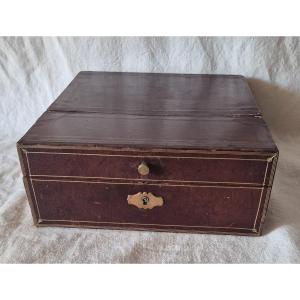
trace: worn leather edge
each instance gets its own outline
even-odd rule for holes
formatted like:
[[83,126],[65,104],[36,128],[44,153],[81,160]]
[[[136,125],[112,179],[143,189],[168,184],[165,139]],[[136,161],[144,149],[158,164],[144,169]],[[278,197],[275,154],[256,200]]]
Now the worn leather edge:
[[274,158],[272,164],[271,171],[268,184],[269,188],[267,193],[265,197],[264,207],[263,210],[259,227],[258,231],[261,235],[262,234],[264,222],[267,214],[272,191],[275,174],[276,172],[277,164],[279,157],[279,150]]
[[84,145],[78,144],[67,145],[63,144],[50,144],[52,143],[44,144],[26,144],[21,142],[21,140],[17,143],[20,148],[25,150],[30,149],[37,149],[60,150],[76,150],[97,151],[130,152],[137,153],[141,152],[154,153],[182,153],[200,155],[198,154],[220,155],[224,154],[233,155],[252,155],[265,156],[267,157],[276,155],[278,152],[277,148],[272,151],[247,151],[242,149],[238,150],[229,150],[207,149],[199,149],[165,148],[155,148],[125,147],[121,147],[115,146],[111,147],[93,144],[88,144]]
[[25,190],[29,204],[31,212],[33,219],[34,225],[37,225],[38,223],[39,218],[37,214],[38,214],[37,209],[35,206],[33,199],[34,195],[32,195],[32,190],[31,183],[27,175],[26,166],[27,164],[28,163],[24,161],[24,153],[17,143],[17,151],[23,175],[23,182]]
[[143,179],[126,178],[110,177],[99,177],[77,176],[67,176],[45,175],[29,175],[32,180],[58,181],[62,181],[67,180],[76,182],[77,181],[87,180],[91,182],[115,182],[137,184],[152,184],[166,186],[170,185],[183,186],[216,186],[223,187],[240,188],[238,187],[245,188],[257,188],[268,187],[267,185],[263,185],[259,183],[254,183],[232,182],[210,181],[201,181],[179,180],[157,180],[145,178]]
[[268,186],[262,185],[256,185],[240,184],[238,185],[233,183],[223,184],[225,183],[205,182],[196,182],[180,181],[182,182],[173,181],[163,182],[158,180],[156,181],[150,181],[146,179],[142,181],[138,181],[129,179],[120,180],[119,178],[97,178],[93,179],[84,177],[79,178],[69,177],[62,177],[56,176],[58,177],[44,176],[29,176],[31,181],[42,181],[49,182],[53,181],[60,182],[74,182],[74,183],[78,182],[95,183],[109,184],[138,185],[136,186],[142,185],[169,186],[175,186],[182,187],[180,186],[193,187],[210,187],[221,188],[250,189],[254,189],[263,190],[268,188]]
[[173,233],[187,233],[200,234],[198,233],[205,234],[219,234],[249,236],[259,236],[260,234],[259,232],[255,232],[250,230],[247,232],[238,231],[234,229],[231,231],[221,231],[202,229],[194,230],[196,229],[184,229],[164,228],[160,228],[159,225],[156,227],[149,227],[145,226],[144,227],[124,226],[102,225],[85,225],[81,224],[77,225],[74,222],[69,224],[49,223],[46,222],[41,219],[36,225],[38,227],[55,227],[78,228],[93,228],[98,229],[119,230],[123,230],[146,231],[166,232]]

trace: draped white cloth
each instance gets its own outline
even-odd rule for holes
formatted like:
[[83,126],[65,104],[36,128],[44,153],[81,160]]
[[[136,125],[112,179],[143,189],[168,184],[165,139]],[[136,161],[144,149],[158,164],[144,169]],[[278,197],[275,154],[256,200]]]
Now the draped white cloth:
[[[0,241],[0,262],[13,263],[284,263],[300,263],[300,56],[300,38],[232,37],[217,38],[177,37],[129,37],[97,38],[93,37],[73,38],[66,37],[54,38],[0,38]],[[29,207],[23,186],[15,145],[16,141],[24,134],[46,108],[62,91],[77,73],[82,70],[191,73],[240,74],[247,77],[266,121],[280,150],[280,156],[263,237],[248,237],[196,234],[183,234],[87,229],[47,228],[37,228],[33,226]]]

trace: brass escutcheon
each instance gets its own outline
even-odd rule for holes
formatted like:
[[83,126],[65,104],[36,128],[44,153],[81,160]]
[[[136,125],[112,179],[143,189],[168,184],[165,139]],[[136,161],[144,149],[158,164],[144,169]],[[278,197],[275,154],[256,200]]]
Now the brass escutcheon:
[[128,195],[127,200],[127,201],[129,205],[133,205],[139,208],[144,209],[151,209],[157,206],[162,206],[163,204],[163,198],[154,196],[152,193],[142,192],[140,192],[134,195]]

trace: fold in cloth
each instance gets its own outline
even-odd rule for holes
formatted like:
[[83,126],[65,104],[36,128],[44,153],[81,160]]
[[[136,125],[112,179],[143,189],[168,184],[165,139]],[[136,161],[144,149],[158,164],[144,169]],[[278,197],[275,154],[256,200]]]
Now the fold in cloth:
[[[90,37],[76,38],[0,38],[0,201],[0,263],[300,263],[300,71],[300,38],[235,38],[227,37],[221,38],[171,37],[153,38],[149,37],[99,38]],[[30,210],[23,185],[15,144],[49,105],[62,91],[77,73],[82,70],[190,73],[239,74],[246,76],[257,99],[258,104],[279,148],[280,155],[268,212],[262,237],[252,237],[198,234],[182,234],[92,229],[46,228],[36,228],[33,224]]]

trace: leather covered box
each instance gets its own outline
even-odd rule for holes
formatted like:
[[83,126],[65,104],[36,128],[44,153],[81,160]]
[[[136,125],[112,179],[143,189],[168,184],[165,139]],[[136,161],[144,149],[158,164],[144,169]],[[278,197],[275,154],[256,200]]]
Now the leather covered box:
[[17,144],[27,193],[35,225],[42,226],[92,227],[183,232],[207,232],[232,234],[259,235],[265,218],[278,156],[278,150],[272,139],[245,78],[233,75],[198,75],[135,73],[80,72],[70,84]]

